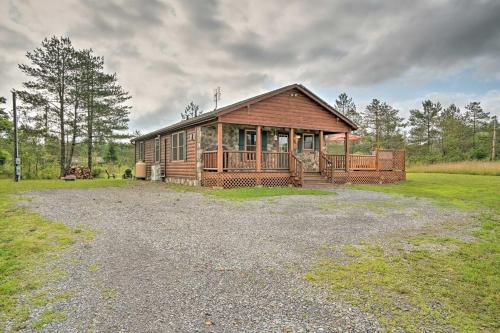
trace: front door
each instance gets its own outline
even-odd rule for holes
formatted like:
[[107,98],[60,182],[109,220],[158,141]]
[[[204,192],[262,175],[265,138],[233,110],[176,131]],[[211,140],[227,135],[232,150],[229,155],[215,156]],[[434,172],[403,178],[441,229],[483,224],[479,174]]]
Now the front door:
[[288,133],[280,133],[278,134],[279,152],[278,167],[281,169],[288,169],[289,167],[289,158],[288,154],[284,154],[289,152],[289,137]]

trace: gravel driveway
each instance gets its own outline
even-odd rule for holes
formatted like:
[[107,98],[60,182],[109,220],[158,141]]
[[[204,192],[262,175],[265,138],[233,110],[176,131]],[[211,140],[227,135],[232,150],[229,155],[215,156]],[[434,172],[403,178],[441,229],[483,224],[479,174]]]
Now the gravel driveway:
[[45,327],[46,331],[169,332],[329,332],[340,331],[371,332],[380,330],[376,319],[346,304],[328,298],[323,290],[309,284],[302,276],[319,257],[321,247],[326,244],[340,245],[354,243],[395,232],[414,229],[427,223],[455,218],[456,213],[435,207],[426,201],[386,195],[379,193],[342,189],[332,196],[292,196],[241,202],[232,202],[216,199],[199,193],[171,191],[159,184],[144,184],[128,188],[53,190],[31,193],[33,209],[51,219],[62,221],[71,226],[85,226],[97,231],[90,244],[80,243],[70,249],[57,263],[69,274],[50,287],[54,292],[71,291],[72,297],[48,306],[64,312],[67,319],[61,322],[53,322]]

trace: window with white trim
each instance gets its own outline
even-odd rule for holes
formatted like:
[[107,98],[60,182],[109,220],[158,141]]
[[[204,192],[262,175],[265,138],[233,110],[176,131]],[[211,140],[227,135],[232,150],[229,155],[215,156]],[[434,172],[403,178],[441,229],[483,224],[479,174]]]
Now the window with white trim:
[[139,158],[138,158],[140,161],[144,161],[145,157],[144,145],[144,141],[140,141],[139,144]]
[[181,132],[173,133],[171,137],[171,159],[172,161],[176,161],[185,160],[186,158],[186,133],[187,132],[183,131]]

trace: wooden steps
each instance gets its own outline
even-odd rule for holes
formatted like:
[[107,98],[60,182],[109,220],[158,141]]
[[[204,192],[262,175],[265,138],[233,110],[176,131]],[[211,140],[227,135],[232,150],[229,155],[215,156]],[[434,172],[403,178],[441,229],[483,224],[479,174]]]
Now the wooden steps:
[[304,174],[304,178],[303,187],[310,188],[328,188],[333,186],[334,185],[330,182],[318,172],[305,172]]

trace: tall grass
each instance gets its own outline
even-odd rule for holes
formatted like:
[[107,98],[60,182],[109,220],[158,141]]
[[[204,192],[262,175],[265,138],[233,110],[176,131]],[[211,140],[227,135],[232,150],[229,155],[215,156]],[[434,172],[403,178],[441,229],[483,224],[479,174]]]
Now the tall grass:
[[407,172],[420,173],[439,173],[460,174],[483,175],[487,175],[500,176],[500,161],[462,161],[458,162],[454,162],[420,165],[419,164],[410,166],[407,168]]

